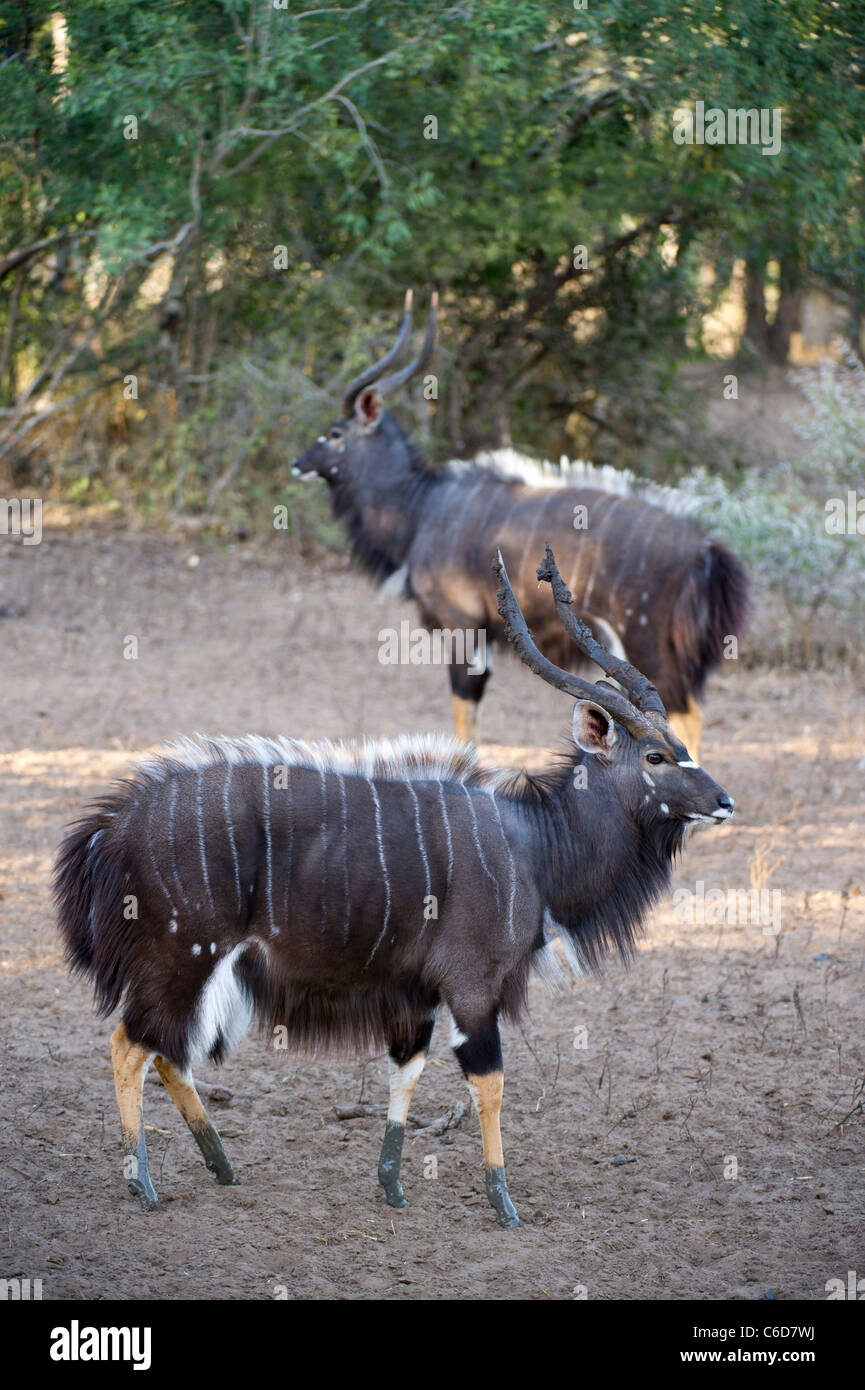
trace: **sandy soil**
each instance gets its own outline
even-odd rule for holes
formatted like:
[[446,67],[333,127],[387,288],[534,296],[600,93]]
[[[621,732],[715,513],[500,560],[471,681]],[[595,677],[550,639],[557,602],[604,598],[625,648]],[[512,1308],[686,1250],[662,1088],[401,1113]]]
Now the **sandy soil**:
[[[406,1142],[404,1181],[412,1205],[397,1214],[386,1207],[374,1176],[386,1102],[385,1061],[342,1063],[277,1054],[252,1037],[224,1070],[200,1076],[229,1090],[212,1110],[243,1185],[216,1188],[162,1087],[147,1082],[148,1143],[162,1209],[145,1217],[125,1194],[107,1042],[112,1024],[94,1022],[86,985],[68,980],[53,925],[48,876],[63,825],[135,753],[184,731],[349,735],[450,727],[450,702],[443,670],[379,666],[377,635],[412,609],[377,603],[365,582],[339,561],[307,567],[275,541],[265,549],[194,550],[203,544],[111,531],[52,530],[39,547],[0,547],[0,605],[23,616],[0,619],[4,716],[0,739],[2,1057],[0,1061],[0,1277],[42,1278],[44,1298],[407,1298],[670,1299],[824,1299],[826,1280],[865,1266],[863,855],[865,697],[847,677],[725,670],[711,688],[702,761],[738,801],[734,824],[694,838],[676,874],[676,887],[778,891],[780,933],[748,920],[689,924],[672,902],[657,913],[633,970],[571,983],[555,998],[535,981],[530,1025],[506,1034],[505,1153],[521,1227],[502,1233],[483,1194],[478,1120],[470,1113],[442,1134],[419,1134]],[[535,763],[566,726],[566,702],[512,662],[501,660],[483,710],[484,756]],[[415,1120],[433,1123],[464,1099],[464,1087],[441,1029],[415,1099]],[[126,637],[138,637],[138,660],[123,659]]]

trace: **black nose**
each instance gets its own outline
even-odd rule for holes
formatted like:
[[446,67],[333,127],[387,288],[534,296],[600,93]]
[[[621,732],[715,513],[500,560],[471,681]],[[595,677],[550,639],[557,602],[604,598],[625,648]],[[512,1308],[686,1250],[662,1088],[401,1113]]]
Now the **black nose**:
[[293,462],[291,466],[291,470],[293,475],[299,475],[301,471],[300,466],[299,467],[300,461],[297,457]]
[[724,792],[719,794],[718,801],[720,807],[726,809],[732,809],[734,805],[733,799],[729,795]]

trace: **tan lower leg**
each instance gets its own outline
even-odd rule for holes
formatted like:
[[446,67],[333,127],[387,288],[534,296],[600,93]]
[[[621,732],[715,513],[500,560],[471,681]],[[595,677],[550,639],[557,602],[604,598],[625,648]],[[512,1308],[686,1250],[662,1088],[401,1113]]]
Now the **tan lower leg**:
[[505,1175],[500,1126],[500,1119],[503,1091],[503,1073],[499,1071],[482,1076],[467,1075],[466,1079],[473,1096],[480,1120],[483,1141],[486,1193],[502,1227],[511,1228],[519,1224],[517,1214],[509,1195]]
[[675,713],[670,716],[670,723],[677,736],[684,744],[693,759],[699,761],[702,721],[702,714],[693,697],[689,697],[686,712]]
[[207,1126],[209,1122],[207,1114],[193,1082],[184,1078],[170,1062],[157,1055],[154,1059],[154,1066],[173,1101],[190,1128]]
[[214,1173],[221,1184],[228,1185],[235,1183],[234,1174],[217,1132],[209,1118],[192,1080],[183,1077],[174,1065],[159,1055],[154,1060],[155,1067],[166,1089],[186,1122],[204,1157],[207,1167]]
[[123,1166],[130,1192],[137,1196],[145,1208],[155,1206],[157,1198],[149,1175],[143,1123],[143,1084],[147,1066],[152,1053],[141,1045],[129,1041],[124,1024],[120,1024],[113,1034],[110,1042],[118,1107],[120,1115],[122,1139],[125,1153]]
[[484,1159],[486,1166],[492,1168],[503,1167],[503,1155],[500,1125],[500,1118],[503,1094],[503,1072],[495,1072],[481,1077],[469,1075],[467,1081],[473,1096],[480,1120],[483,1141]]
[[456,695],[452,695],[452,704],[457,737],[462,741],[473,744],[477,743],[478,723],[478,707],[476,702],[468,700]]

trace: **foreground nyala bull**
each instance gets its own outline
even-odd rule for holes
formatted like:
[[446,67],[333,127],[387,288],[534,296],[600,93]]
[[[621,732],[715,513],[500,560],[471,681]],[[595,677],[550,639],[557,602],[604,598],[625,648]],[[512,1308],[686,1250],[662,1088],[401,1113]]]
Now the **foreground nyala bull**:
[[484,771],[472,750],[440,738],[407,738],[352,747],[257,738],[184,741],[139,766],[74,829],[61,849],[54,883],[69,963],[92,979],[102,1015],[121,1006],[122,1018],[111,1043],[129,1190],[149,1209],[157,1200],[148,1169],[142,1111],[143,1079],[151,1058],[219,1183],[233,1183],[233,1170],[196,1091],[190,1067],[204,1058],[222,1062],[256,1019],[265,1031],[283,1027],[293,1047],[356,1052],[390,1050],[390,1100],[378,1174],[391,1206],[405,1205],[399,1170],[409,1101],[425,1062],[438,1005],[445,1002],[452,1017],[451,1044],[474,1097],[482,1128],[486,1191],[504,1227],[518,1221],[506,1187],[500,1130],[503,1075],[498,1018],[518,1019],[525,1007],[528,973],[558,960],[546,948],[557,935],[573,964],[595,969],[610,950],[628,958],[637,929],[669,880],[671,862],[691,826],[726,822],[734,804],[672,734],[655,687],[629,664],[609,654],[575,618],[551,551],[537,574],[552,586],[554,605],[567,634],[622,687],[585,681],[550,663],[535,647],[498,556],[499,606],[504,630],[530,669],[575,699],[572,750],[540,776]]
[[617,470],[574,465],[557,472],[529,468],[530,462],[504,450],[474,463],[435,468],[427,463],[393,416],[383,409],[383,399],[424,369],[433,351],[437,313],[434,295],[419,357],[401,370],[386,374],[400,355],[411,328],[410,292],[397,340],[385,356],[354,379],[346,389],[341,418],[294,462],[295,472],[327,481],[333,511],[344,525],[358,561],[381,583],[417,601],[423,623],[430,629],[485,634],[485,661],[477,661],[474,641],[465,660],[452,660],[449,670],[458,736],[475,740],[478,706],[491,671],[491,650],[504,636],[489,572],[489,556],[501,548],[516,594],[541,651],[562,666],[573,666],[580,653],[568,642],[537,588],[535,573],[537,538],[549,538],[561,562],[578,613],[609,648],[644,671],[657,688],[679,736],[698,757],[701,721],[698,705],[708,675],[723,657],[725,640],[742,634],[747,610],[747,577],[741,562],[682,511],[682,499],[669,490],[641,487]]

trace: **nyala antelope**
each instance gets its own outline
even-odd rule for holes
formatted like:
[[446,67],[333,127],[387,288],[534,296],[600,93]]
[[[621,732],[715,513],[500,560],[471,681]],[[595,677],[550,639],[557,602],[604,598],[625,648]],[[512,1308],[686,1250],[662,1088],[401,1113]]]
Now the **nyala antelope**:
[[544,471],[511,451],[499,451],[471,464],[429,465],[394,417],[383,408],[383,399],[424,369],[434,348],[438,300],[433,296],[421,352],[406,368],[387,374],[401,353],[411,330],[411,295],[409,291],[399,335],[390,351],[347,386],[340,418],[294,462],[295,473],[326,480],[334,515],[342,521],[358,562],[392,592],[416,599],[425,626],[446,631],[485,632],[486,663],[453,660],[449,668],[457,736],[475,741],[478,709],[490,673],[492,650],[505,636],[489,574],[489,557],[501,548],[518,599],[543,653],[559,664],[585,670],[539,593],[533,572],[536,537],[549,537],[562,562],[578,614],[610,650],[641,668],[657,687],[677,734],[698,757],[701,723],[698,705],[708,675],[723,657],[725,640],[742,634],[748,605],[747,574],[738,560],[682,511],[682,501],[670,489],[640,487],[623,472],[580,464]]
[[144,1075],[151,1058],[219,1184],[234,1183],[233,1170],[195,1088],[191,1068],[204,1058],[221,1063],[256,1019],[265,1031],[283,1029],[296,1048],[390,1052],[390,1099],[378,1173],[390,1206],[405,1205],[399,1172],[409,1103],[427,1056],[437,1008],[447,1004],[452,1022],[451,1043],[481,1117],[486,1192],[502,1226],[518,1224],[506,1183],[500,1129],[503,1075],[499,1020],[522,1016],[530,969],[550,967],[549,944],[558,936],[573,965],[593,969],[612,951],[627,959],[648,910],[668,885],[672,860],[691,826],[727,822],[734,805],[671,731],[656,688],[630,664],[605,651],[575,614],[550,550],[538,574],[552,587],[553,605],[570,640],[618,684],[588,681],[552,664],[534,645],[499,555],[498,605],[504,631],[529,669],[573,698],[573,748],[541,776],[483,770],[473,750],[437,736],[349,746],[261,738],[187,740],[140,764],[74,828],[60,851],[55,880],[60,925],[71,966],[91,977],[103,1016],[120,1006],[123,1019],[110,1039],[129,1190],[149,1209],[158,1202],[148,1168],[142,1112]]

